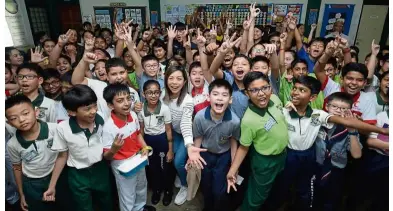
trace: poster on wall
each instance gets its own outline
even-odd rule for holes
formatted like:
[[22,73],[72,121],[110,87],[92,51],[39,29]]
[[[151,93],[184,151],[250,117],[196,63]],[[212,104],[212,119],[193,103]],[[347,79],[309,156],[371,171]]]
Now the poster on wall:
[[344,27],[343,32],[344,34],[348,35],[349,32],[354,9],[354,4],[326,4],[323,19],[320,35],[322,37],[327,35],[333,31],[333,26],[336,21],[341,21],[344,23]]
[[274,26],[277,24],[275,23],[280,23],[284,20],[286,15],[290,12],[297,18],[297,23],[299,24],[300,22],[303,4],[274,4],[273,13],[275,18],[276,19],[272,20],[272,25]]
[[13,46],[18,47],[25,47],[30,45],[34,45],[33,37],[32,36],[31,31],[26,29],[30,29],[29,19],[28,18],[24,2],[17,0],[5,1],[5,19],[7,23],[13,42]]
[[133,24],[138,23],[136,24],[143,25],[146,21],[146,8],[144,7],[130,7],[124,6],[126,7],[94,7],[94,11],[97,24],[100,24],[101,28],[108,28],[114,30],[114,23],[120,23],[124,20],[129,20],[133,19]]
[[312,24],[316,24],[317,22],[318,11],[320,10],[316,9],[310,9],[308,19],[308,25],[311,26]]

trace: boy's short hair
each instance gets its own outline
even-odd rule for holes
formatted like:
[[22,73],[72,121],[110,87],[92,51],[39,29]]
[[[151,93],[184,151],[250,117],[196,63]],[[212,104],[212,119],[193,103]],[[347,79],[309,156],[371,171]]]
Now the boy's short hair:
[[153,55],[149,54],[147,55],[143,57],[142,56],[141,62],[143,67],[144,65],[144,63],[151,60],[157,61],[158,64],[159,62],[159,60]]
[[268,37],[268,41],[269,40],[273,37],[280,37],[280,32],[275,31],[275,32],[270,33]]
[[94,65],[93,69],[91,70],[94,71],[96,66],[99,62],[104,62],[106,64],[108,60],[104,59],[99,59]]
[[105,54],[105,56],[109,59],[111,59],[111,55],[105,50],[101,48],[95,48],[94,47],[93,52],[97,50],[103,52],[101,53]]
[[191,70],[195,68],[201,68],[201,63],[196,61],[194,62],[192,62],[189,67],[188,70],[189,68],[189,74],[191,74]]
[[294,60],[291,64],[291,69],[292,69],[297,65],[295,64],[301,63],[305,64],[308,70],[308,64],[306,60],[297,58],[297,59]]
[[40,77],[42,77],[42,73],[43,71],[41,67],[37,64],[33,63],[23,63],[25,64],[21,64],[17,69],[16,72],[17,76],[21,70],[24,69],[29,69],[29,70],[34,72]]
[[252,82],[256,80],[261,79],[269,83],[270,85],[270,81],[267,75],[266,75],[261,72],[260,72],[252,71],[254,72],[249,72],[244,76],[243,83],[246,90],[247,90]]
[[383,81],[382,80],[385,76],[389,75],[389,71],[385,71],[387,72],[384,72],[378,76],[379,81]]
[[349,53],[351,54],[351,58],[356,58],[354,59],[358,62],[359,61],[358,56],[359,55],[353,52]]
[[34,107],[30,99],[26,96],[22,94],[18,94],[11,96],[5,100],[5,112],[9,109],[16,105],[23,104],[21,103],[26,103],[30,105],[34,108]]
[[68,82],[66,83],[72,84],[72,72],[68,71],[70,72],[67,72],[64,74],[60,76],[60,80],[63,82]]
[[295,61],[297,58],[297,53],[293,50],[285,50],[285,54],[287,52],[292,54],[292,55]]
[[104,88],[103,93],[103,97],[107,103],[113,104],[113,100],[116,95],[123,94],[130,94],[130,91],[127,85],[118,83],[113,83],[115,84],[110,84]]
[[313,77],[309,76],[300,76],[298,79],[294,78],[294,84],[297,83],[299,83],[307,87],[311,90],[311,94],[315,94],[318,95],[321,89],[322,85],[320,82],[320,81]]
[[251,59],[252,66],[254,66],[255,63],[260,62],[264,62],[269,65],[270,63],[270,61],[267,57],[263,56],[255,56],[255,57]]
[[330,57],[326,63],[326,64],[330,64],[335,68],[333,69],[337,69],[338,65],[337,61],[335,57],[331,57],[331,59]]
[[350,49],[356,51],[357,54],[359,54],[359,50],[360,51],[358,47],[356,46],[350,46]]
[[62,58],[66,60],[67,60],[70,65],[72,64],[71,59],[69,56],[61,54],[59,57],[59,59]]
[[48,68],[46,69],[44,70],[46,71],[42,71],[42,76],[44,80],[50,80],[48,79],[52,78],[60,79],[60,74],[56,69],[52,68]]
[[212,90],[215,88],[223,87],[229,91],[230,96],[232,96],[233,89],[229,82],[227,80],[223,79],[217,79],[213,81],[209,84],[208,91],[209,89],[209,94],[211,94]]
[[176,30],[181,31],[181,30],[185,30],[186,29],[186,25],[185,24],[181,22],[178,22],[173,25],[176,27]]
[[110,33],[111,36],[113,36],[113,35],[112,31],[108,28],[102,28],[100,31],[100,35],[104,32],[106,31]]
[[342,68],[342,76],[345,77],[349,72],[353,71],[361,73],[363,75],[364,79],[366,79],[368,75],[368,71],[367,67],[363,64],[361,63],[357,63],[351,62],[347,64]]
[[110,69],[110,68],[115,67],[124,67],[122,68],[126,69],[126,64],[123,59],[119,58],[112,58],[108,60],[107,61],[105,65],[106,72],[109,73]]
[[89,30],[86,30],[84,31],[82,37],[83,35],[83,38],[86,33],[91,33],[89,34],[93,35],[93,38],[95,36],[94,32]]
[[155,80],[148,80],[144,83],[143,88],[143,92],[147,90],[149,86],[154,84],[157,85],[160,90],[161,90],[161,88],[159,82]]
[[85,85],[80,84],[76,85],[63,95],[62,103],[65,109],[71,111],[76,112],[78,108],[85,106],[88,106],[92,104],[97,103],[97,97],[95,93],[91,88],[86,85]]
[[154,41],[152,47],[154,51],[154,48],[162,48],[166,51],[167,46],[164,41],[163,41],[159,39],[158,39]]
[[325,48],[326,43],[325,45],[325,39],[321,37],[317,37],[317,38],[312,39],[310,43],[309,41],[309,46],[310,46],[315,42],[322,42]]
[[386,54],[382,56],[381,57],[380,61],[382,61],[384,63],[388,61],[389,59],[389,54]]
[[199,51],[196,51],[193,55],[193,60],[194,60],[196,56],[200,56],[200,55]]
[[350,105],[350,108],[352,108],[353,102],[353,97],[350,95],[344,92],[337,92],[333,93],[327,97],[326,101],[328,104],[332,102],[334,100],[336,100],[341,101]]

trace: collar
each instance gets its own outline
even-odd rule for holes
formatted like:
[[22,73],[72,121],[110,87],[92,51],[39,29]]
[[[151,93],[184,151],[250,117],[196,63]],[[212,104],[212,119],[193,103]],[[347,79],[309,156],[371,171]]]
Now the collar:
[[39,107],[42,103],[44,99],[44,95],[43,94],[39,92],[38,97],[37,95],[36,99],[33,100],[32,103],[34,106],[35,107]]
[[[224,115],[222,119],[222,121],[228,121],[232,120],[232,116],[231,112],[229,108],[228,107],[225,111]],[[205,119],[212,121],[213,121],[211,115],[210,110],[211,112],[211,107],[210,105],[206,108],[205,112],[205,116],[204,114]]]
[[388,103],[389,102],[385,102],[382,98],[380,94],[380,90],[379,88],[376,92],[377,103],[380,105],[387,105]]
[[38,140],[43,140],[48,138],[49,136],[49,131],[48,124],[39,120],[37,120],[40,125],[40,131],[38,136],[36,140],[29,141],[24,138],[19,130],[17,130],[15,134],[17,140],[24,149],[27,149],[31,144],[35,144],[35,141]]
[[[360,96],[360,92],[356,93],[353,97],[353,103],[355,104],[358,100]],[[341,87],[341,92],[345,92],[345,91],[343,87]]]
[[193,93],[191,93],[193,97],[197,95],[203,94],[204,86],[202,88],[198,89],[194,87],[193,87],[191,91]]
[[268,107],[263,109],[260,108],[255,105],[250,101],[252,100],[249,100],[249,107],[252,111],[256,113],[262,117],[263,117],[268,109],[269,108],[273,106],[274,104],[275,103],[271,100],[269,100]]
[[133,120],[133,119],[130,113],[127,116],[126,121],[123,120],[116,116],[114,112],[112,110],[111,115],[111,117],[114,123],[118,128],[122,128],[123,127],[128,123],[132,122]]
[[[313,109],[308,105],[306,109],[305,116],[306,117],[310,118],[313,112]],[[290,117],[293,118],[299,118],[299,119],[303,117],[301,116],[299,116],[299,115],[296,111],[292,110],[290,112],[289,110]]]
[[[79,133],[81,132],[85,132],[84,129],[81,128],[77,122],[76,117],[72,116],[69,120],[69,125],[73,134]],[[104,125],[104,121],[102,117],[98,114],[96,114],[95,119],[95,128],[99,126],[100,125]]]
[[149,103],[145,102],[147,103],[144,103],[144,106],[143,111],[145,116],[148,117],[146,116],[151,116],[153,114],[158,115],[160,113],[161,109],[161,101],[159,100],[157,105],[154,111],[153,112],[152,114],[148,109],[147,104]]

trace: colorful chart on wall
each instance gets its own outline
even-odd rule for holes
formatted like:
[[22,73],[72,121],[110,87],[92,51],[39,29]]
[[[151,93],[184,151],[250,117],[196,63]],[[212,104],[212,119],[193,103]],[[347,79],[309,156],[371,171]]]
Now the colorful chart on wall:
[[124,20],[129,20],[133,19],[133,23],[136,23],[140,25],[146,23],[146,8],[144,7],[94,7],[94,11],[96,19],[97,24],[100,24],[101,28],[108,28],[114,30],[114,23],[120,23]]
[[354,9],[354,4],[326,4],[323,19],[320,35],[325,36],[329,34],[329,33],[333,31],[333,26],[336,21],[342,21],[344,24],[344,29],[343,33],[347,35],[348,35],[349,32]]
[[272,25],[274,26],[277,24],[275,23],[280,23],[284,20],[286,15],[290,12],[292,12],[295,17],[297,17],[298,22],[296,23],[300,23],[300,22],[302,11],[303,4],[274,4],[273,13],[275,17],[276,18],[272,20]]

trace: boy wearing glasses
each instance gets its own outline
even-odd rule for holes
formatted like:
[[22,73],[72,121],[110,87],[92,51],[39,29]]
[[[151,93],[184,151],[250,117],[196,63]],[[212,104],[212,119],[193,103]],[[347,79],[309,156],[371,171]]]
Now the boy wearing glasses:
[[160,201],[162,192],[164,192],[163,203],[164,206],[168,206],[172,200],[173,191],[172,184],[176,173],[172,163],[173,157],[174,159],[171,119],[171,113],[169,107],[160,101],[161,90],[159,82],[155,80],[149,80],[144,83],[142,91],[142,96],[146,99],[142,111],[138,113],[138,117],[140,124],[140,130],[143,137],[147,144],[153,148],[153,154],[149,158],[149,165],[147,169],[148,176],[151,187],[153,190],[151,201],[154,206]]
[[19,66],[16,72],[17,76],[17,82],[23,94],[27,97],[32,101],[33,106],[39,109],[38,119],[45,122],[56,122],[55,101],[44,96],[39,90],[39,86],[42,85],[44,80],[42,76],[43,71],[41,67],[35,64],[30,63],[28,64],[23,64]]
[[62,98],[62,89],[61,85],[60,76],[59,72],[55,69],[51,68],[49,68],[42,72],[43,80],[44,80],[42,86],[45,92],[45,96],[57,102],[60,102]]

